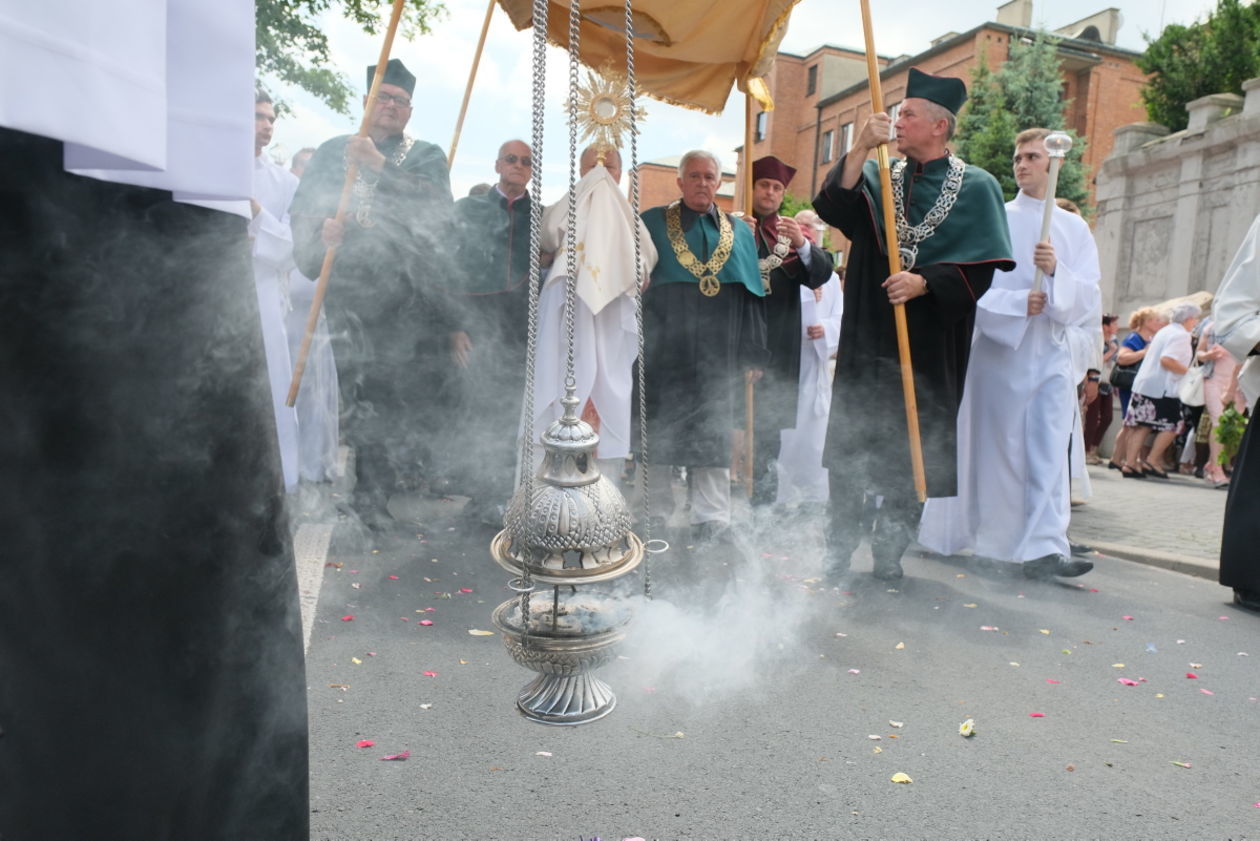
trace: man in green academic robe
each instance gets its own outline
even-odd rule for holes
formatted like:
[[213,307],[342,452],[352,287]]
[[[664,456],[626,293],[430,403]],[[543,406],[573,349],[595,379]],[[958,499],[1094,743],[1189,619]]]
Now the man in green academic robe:
[[669,205],[649,209],[641,215],[660,257],[643,300],[646,368],[646,399],[651,449],[649,470],[651,517],[666,520],[674,510],[670,480],[675,466],[687,466],[691,489],[691,525],[699,540],[722,539],[730,524],[730,433],[742,420],[744,372],[759,377],[768,358],[762,284],[754,238],[749,226],[721,211],[713,201],[722,175],[718,159],[706,151],[690,151],[682,158],[677,182],[683,198]]
[[865,534],[870,534],[875,577],[892,580],[902,576],[901,558],[916,532],[921,510],[913,484],[893,306],[905,307],[929,497],[956,495],[956,417],[962,394],[977,300],[988,289],[995,271],[1014,268],[1002,192],[993,176],[950,155],[948,147],[967,90],[960,79],[929,75],[912,67],[896,124],[896,150],[904,156],[891,162],[902,270],[890,278],[878,166],[866,156],[888,140],[894,124],[886,113],[870,116],[849,152],[828,175],[813,205],[823,220],[840,229],[852,243],[846,270],[845,301],[824,464],[830,469],[831,494],[825,572],[835,582],[849,569],[850,557]]
[[[444,366],[451,318],[447,296],[438,290],[449,265],[444,255],[449,239],[452,200],[445,156],[439,147],[405,135],[416,79],[398,59],[390,59],[375,101],[364,105],[372,109],[366,137],[340,136],[323,143],[310,161],[290,208],[296,263],[305,276],[317,279],[328,246],[338,247],[324,305],[339,379],[343,435],[355,452],[354,509],[365,525],[378,530],[393,524],[385,505],[391,492],[400,485],[416,485],[421,462],[428,457],[424,428],[434,425],[433,381]],[[359,167],[350,205],[341,224],[335,217],[348,165]],[[368,67],[369,89],[376,68]]]

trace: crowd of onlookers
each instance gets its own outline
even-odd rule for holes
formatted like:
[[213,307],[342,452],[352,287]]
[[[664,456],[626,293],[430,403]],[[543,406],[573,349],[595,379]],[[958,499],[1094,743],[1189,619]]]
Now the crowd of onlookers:
[[1220,489],[1227,488],[1240,433],[1249,411],[1238,385],[1238,363],[1214,338],[1213,319],[1197,303],[1187,300],[1167,306],[1138,308],[1128,319],[1129,333],[1121,340],[1118,315],[1103,315],[1103,370],[1089,372],[1096,389],[1087,389],[1082,413],[1088,464],[1102,464],[1105,458],[1099,453],[1115,411],[1115,398],[1118,394],[1122,426],[1113,443],[1107,466],[1133,479],[1167,479],[1171,472],[1193,475]]

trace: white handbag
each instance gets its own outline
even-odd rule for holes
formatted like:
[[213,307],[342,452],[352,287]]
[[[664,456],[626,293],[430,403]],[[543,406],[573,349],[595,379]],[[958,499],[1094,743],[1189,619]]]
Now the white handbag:
[[1204,373],[1201,365],[1196,364],[1190,367],[1182,378],[1179,386],[1178,397],[1182,404],[1192,407],[1201,407],[1205,405],[1204,386]]

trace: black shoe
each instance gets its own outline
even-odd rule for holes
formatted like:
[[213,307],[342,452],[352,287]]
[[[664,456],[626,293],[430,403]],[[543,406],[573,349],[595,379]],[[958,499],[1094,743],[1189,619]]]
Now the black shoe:
[[1077,577],[1090,571],[1095,567],[1092,562],[1076,558],[1070,558],[1057,554],[1052,554],[1022,564],[1023,572],[1026,578],[1043,580],[1055,577]]
[[1235,588],[1234,591],[1234,602],[1235,604],[1248,610],[1260,613],[1260,592]]
[[364,506],[355,506],[355,513],[364,527],[373,532],[380,533],[390,531],[399,524],[384,506]]
[[850,571],[851,565],[850,556],[846,554],[842,556],[839,552],[834,555],[825,551],[824,558],[823,580],[830,586],[837,587],[841,585]]
[[1069,543],[1071,555],[1089,555],[1095,552],[1094,547],[1082,544]]
[[876,559],[874,565],[872,574],[875,578],[885,581],[891,581],[903,578],[904,572],[899,560],[884,560]]
[[1106,463],[1107,468],[1112,470],[1116,470],[1118,471],[1122,470],[1122,466],[1113,460],[1108,460]]
[[691,535],[693,544],[730,544],[732,539],[729,525],[718,521],[707,521],[691,525]]
[[1143,471],[1127,467],[1122,467],[1121,470],[1123,478],[1130,479],[1146,479],[1147,477]]

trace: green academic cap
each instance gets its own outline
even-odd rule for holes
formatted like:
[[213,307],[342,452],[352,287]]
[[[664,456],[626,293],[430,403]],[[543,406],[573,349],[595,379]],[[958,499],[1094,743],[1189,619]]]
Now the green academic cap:
[[957,115],[967,98],[967,92],[963,81],[957,78],[932,75],[921,71],[913,66],[909,71],[909,77],[905,94],[906,98],[921,98],[935,103]]
[[[383,76],[382,83],[396,86],[405,90],[410,95],[414,93],[416,77],[410,73],[400,60],[392,57],[387,63]],[[372,83],[376,70],[376,65],[367,67],[367,88],[370,92]]]

